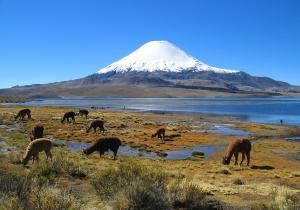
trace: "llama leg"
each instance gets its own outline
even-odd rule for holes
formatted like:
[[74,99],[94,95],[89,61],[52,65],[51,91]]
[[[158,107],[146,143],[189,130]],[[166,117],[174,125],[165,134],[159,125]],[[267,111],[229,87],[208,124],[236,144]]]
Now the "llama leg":
[[235,161],[235,165],[237,165],[238,161],[238,153],[234,153]]
[[52,154],[50,150],[45,150],[45,152],[47,156],[47,161],[48,159],[49,156],[51,161],[52,161]]
[[241,166],[245,158],[245,153],[243,151],[242,155],[242,159],[240,163]]
[[249,166],[250,162],[250,152],[248,152],[247,154],[246,152],[247,160],[247,166]]
[[113,153],[114,154],[113,159],[116,160],[117,152],[117,150],[114,150]]
[[35,158],[38,164],[39,162],[39,154],[37,152],[36,157],[37,158]]

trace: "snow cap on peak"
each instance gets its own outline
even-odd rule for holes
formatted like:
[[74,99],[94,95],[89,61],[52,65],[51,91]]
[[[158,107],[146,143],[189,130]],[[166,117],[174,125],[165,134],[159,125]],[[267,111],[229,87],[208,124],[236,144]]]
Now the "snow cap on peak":
[[119,72],[138,71],[143,71],[152,72],[157,71],[180,72],[185,70],[204,71],[212,71],[218,73],[234,73],[239,71],[228,70],[217,68],[209,66],[198,60],[189,55],[179,48],[173,44],[167,41],[150,41],[139,48],[127,56],[116,62],[98,71],[97,73],[101,74],[113,71]]

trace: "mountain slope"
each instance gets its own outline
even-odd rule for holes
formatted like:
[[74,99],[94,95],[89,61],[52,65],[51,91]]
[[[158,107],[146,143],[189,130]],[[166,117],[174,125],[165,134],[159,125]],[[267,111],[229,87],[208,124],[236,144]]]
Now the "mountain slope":
[[153,41],[145,44],[132,53],[125,57],[100,70],[94,74],[80,79],[53,83],[43,85],[35,84],[37,85],[19,86],[0,90],[0,95],[10,95],[28,97],[258,97],[289,96],[300,93],[300,88],[296,87],[284,82],[278,81],[265,77],[258,77],[252,76],[242,71],[224,69],[220,68],[212,67],[189,55],[171,43],[166,41]]

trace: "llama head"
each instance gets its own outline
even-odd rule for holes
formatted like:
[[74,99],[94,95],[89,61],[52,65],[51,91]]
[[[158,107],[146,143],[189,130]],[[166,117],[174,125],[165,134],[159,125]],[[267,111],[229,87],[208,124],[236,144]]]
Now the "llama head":
[[229,165],[229,162],[227,157],[225,155],[222,160],[222,163],[225,165]]

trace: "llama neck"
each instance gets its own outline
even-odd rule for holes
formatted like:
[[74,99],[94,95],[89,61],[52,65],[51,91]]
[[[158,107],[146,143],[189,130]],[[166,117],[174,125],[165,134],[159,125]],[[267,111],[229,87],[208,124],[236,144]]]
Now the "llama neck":
[[226,158],[229,163],[230,163],[231,159],[233,155],[233,150],[231,150],[231,151],[227,153]]
[[95,144],[91,146],[86,149],[87,154],[89,154],[93,153],[96,149],[96,145]]

